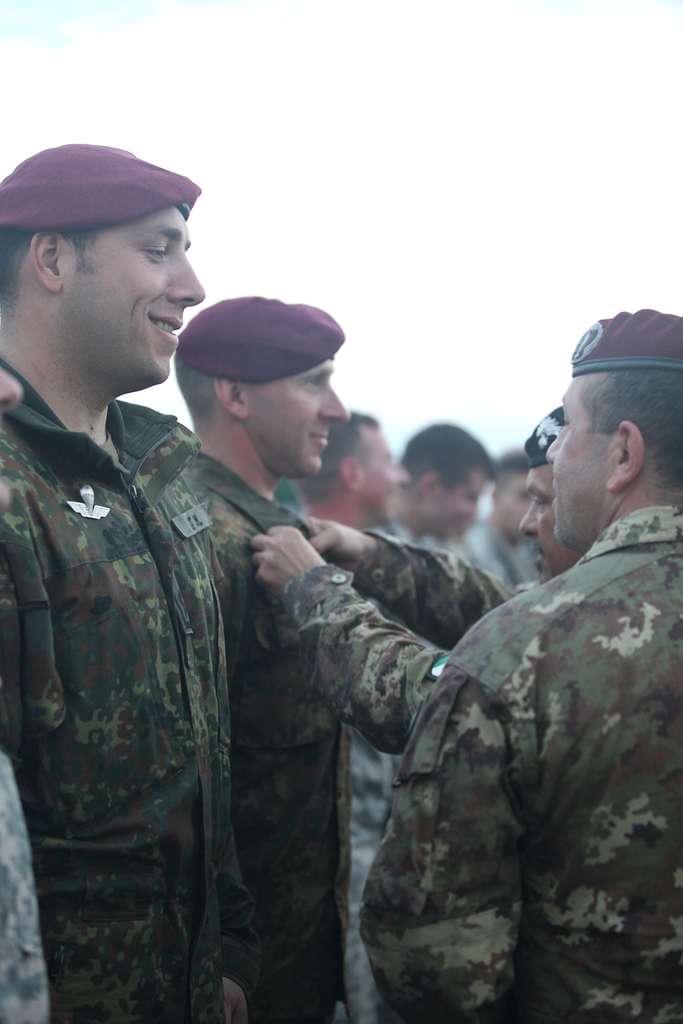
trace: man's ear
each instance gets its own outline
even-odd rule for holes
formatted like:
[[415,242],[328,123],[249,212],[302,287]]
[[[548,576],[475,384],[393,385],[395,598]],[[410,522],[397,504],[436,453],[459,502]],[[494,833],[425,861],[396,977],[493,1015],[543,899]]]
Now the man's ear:
[[353,456],[350,455],[343,458],[340,462],[338,471],[340,479],[348,491],[355,493],[361,484],[364,472],[363,468]]
[[241,382],[222,378],[214,378],[214,391],[220,405],[235,419],[244,420],[248,417],[248,400]]
[[636,481],[644,469],[646,458],[645,443],[641,432],[637,425],[630,421],[622,421],[617,428],[614,439],[611,443],[608,457],[610,470],[607,481],[607,490],[613,494],[619,494]]
[[75,264],[75,254],[72,245],[59,233],[37,233],[32,236],[29,252],[29,260],[35,276],[41,285],[54,295],[63,291],[65,272]]

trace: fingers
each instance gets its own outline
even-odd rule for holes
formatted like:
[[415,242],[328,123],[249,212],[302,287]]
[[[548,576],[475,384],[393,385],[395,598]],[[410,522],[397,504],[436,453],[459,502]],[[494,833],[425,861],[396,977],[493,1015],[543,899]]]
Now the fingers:
[[311,545],[321,554],[330,551],[339,545],[340,539],[338,528],[333,524],[327,524],[320,531],[312,536],[310,540]]

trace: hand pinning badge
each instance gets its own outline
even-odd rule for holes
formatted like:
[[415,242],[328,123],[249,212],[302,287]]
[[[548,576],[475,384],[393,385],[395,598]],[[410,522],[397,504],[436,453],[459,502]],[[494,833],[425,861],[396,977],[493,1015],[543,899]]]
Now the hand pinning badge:
[[106,517],[110,513],[110,508],[105,506],[97,505],[95,503],[94,491],[91,485],[85,484],[80,488],[81,502],[77,501],[66,501],[68,506],[84,518],[99,519]]

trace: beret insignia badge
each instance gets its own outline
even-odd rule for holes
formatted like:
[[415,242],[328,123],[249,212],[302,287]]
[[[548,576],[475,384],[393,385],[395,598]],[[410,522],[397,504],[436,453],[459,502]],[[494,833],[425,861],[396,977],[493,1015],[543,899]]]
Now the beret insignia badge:
[[580,362],[589,355],[596,348],[603,334],[604,330],[603,325],[598,321],[583,334],[572,356],[572,364],[574,365]]
[[535,432],[538,446],[541,450],[545,450],[554,441],[561,431],[563,426],[553,415],[549,415],[542,420],[538,425]]

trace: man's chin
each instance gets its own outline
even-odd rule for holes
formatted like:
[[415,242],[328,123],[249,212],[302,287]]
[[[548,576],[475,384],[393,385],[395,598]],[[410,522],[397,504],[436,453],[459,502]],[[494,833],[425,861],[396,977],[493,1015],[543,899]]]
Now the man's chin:
[[170,374],[170,359],[167,365],[161,365],[149,368],[145,372],[138,375],[135,379],[124,382],[120,385],[119,395],[139,392],[164,383],[168,378]]

